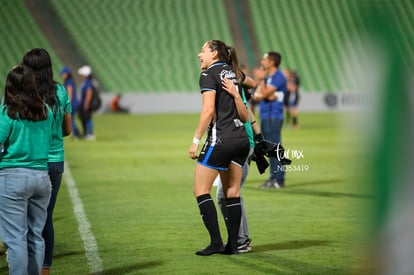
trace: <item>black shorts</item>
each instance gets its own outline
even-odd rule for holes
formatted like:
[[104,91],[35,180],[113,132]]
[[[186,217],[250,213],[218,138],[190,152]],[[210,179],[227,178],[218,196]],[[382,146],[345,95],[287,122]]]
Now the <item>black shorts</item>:
[[198,159],[198,163],[202,165],[213,169],[220,170],[227,170],[230,163],[234,163],[242,167],[244,164],[249,153],[250,147],[248,138],[224,138],[220,139],[214,144],[212,144],[209,137],[203,146]]

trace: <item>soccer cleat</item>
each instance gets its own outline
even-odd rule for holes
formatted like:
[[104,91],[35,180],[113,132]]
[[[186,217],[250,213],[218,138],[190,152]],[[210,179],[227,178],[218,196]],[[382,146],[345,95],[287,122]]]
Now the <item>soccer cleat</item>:
[[207,248],[195,252],[196,255],[203,256],[209,256],[215,254],[220,254],[224,253],[225,249],[226,248],[222,245],[218,245],[218,246],[210,244],[210,245],[206,247]]
[[263,184],[260,186],[263,190],[264,189],[277,188],[277,185],[276,187],[275,183],[277,184],[275,180],[271,179],[268,180]]
[[239,243],[238,246],[238,252],[241,253],[246,253],[251,251],[251,241],[250,239],[246,239],[243,243]]
[[228,242],[223,253],[224,254],[231,255],[238,254],[239,252],[237,248],[232,248],[230,244]]

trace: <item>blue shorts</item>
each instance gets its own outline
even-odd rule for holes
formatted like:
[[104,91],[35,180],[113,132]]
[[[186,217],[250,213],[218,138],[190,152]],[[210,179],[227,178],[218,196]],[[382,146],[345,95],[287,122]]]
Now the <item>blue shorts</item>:
[[220,170],[227,170],[230,163],[234,163],[241,167],[243,166],[249,153],[250,147],[248,138],[221,138],[214,144],[211,143],[210,139],[207,139],[201,151],[198,159],[198,163],[202,165],[213,169]]

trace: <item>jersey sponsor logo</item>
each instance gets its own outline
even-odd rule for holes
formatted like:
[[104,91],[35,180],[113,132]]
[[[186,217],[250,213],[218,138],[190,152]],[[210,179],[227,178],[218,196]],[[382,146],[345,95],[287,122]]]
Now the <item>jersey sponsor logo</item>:
[[219,74],[221,80],[225,79],[225,78],[229,79],[233,79],[236,78],[236,74],[231,70],[222,70]]
[[242,127],[243,125],[243,124],[240,119],[235,119],[233,120],[236,127],[239,128],[237,127]]

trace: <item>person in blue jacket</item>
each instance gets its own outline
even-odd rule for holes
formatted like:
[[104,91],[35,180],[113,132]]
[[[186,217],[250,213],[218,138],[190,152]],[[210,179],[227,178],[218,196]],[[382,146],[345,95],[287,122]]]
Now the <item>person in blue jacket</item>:
[[[276,143],[281,143],[281,131],[284,119],[284,99],[287,93],[287,81],[285,76],[279,68],[282,57],[280,53],[273,51],[265,53],[261,61],[262,73],[257,87],[252,97],[254,101],[259,102],[261,125],[261,132],[266,140]],[[265,188],[285,188],[285,172],[278,159],[274,157],[269,157],[270,167],[270,174],[269,179],[260,187]]]

